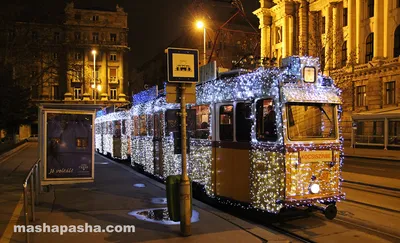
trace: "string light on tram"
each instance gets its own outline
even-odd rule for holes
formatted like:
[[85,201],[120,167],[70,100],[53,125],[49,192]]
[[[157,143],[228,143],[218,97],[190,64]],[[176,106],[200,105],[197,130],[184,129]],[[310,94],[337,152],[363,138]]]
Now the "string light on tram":
[[[303,163],[299,163],[298,158],[299,148],[295,146],[290,147],[291,154],[284,156],[285,147],[284,140],[280,131],[276,141],[258,141],[256,135],[257,119],[252,115],[253,124],[251,136],[250,164],[250,196],[253,203],[249,206],[215,196],[212,182],[213,172],[212,167],[213,163],[211,141],[202,139],[191,139],[190,150],[188,157],[188,171],[191,178],[203,185],[207,194],[218,199],[222,203],[226,203],[244,208],[254,208],[276,213],[282,208],[282,201],[285,196],[285,180],[305,182],[310,180],[311,169]],[[314,66],[319,70],[318,63],[314,58],[301,57],[302,62],[294,62],[285,70],[274,68],[265,70],[261,68],[251,73],[231,78],[214,80],[196,87],[197,104],[212,104],[227,100],[251,100],[255,97],[272,97],[277,110],[285,110],[284,103],[301,98],[301,102],[307,102],[311,100],[322,103],[340,103],[336,95],[331,95],[325,92],[329,89],[340,96],[341,91],[334,86],[327,87],[323,85],[323,78],[319,75],[315,83],[302,84],[311,92],[306,92],[300,88],[300,76],[298,70],[301,70],[301,65]],[[339,177],[332,173],[328,175],[332,177],[330,185],[314,184],[309,188],[303,187],[301,183],[293,183],[290,188],[286,188],[288,194],[299,192],[299,196],[303,196],[311,192],[315,194],[327,187],[336,188],[341,185],[340,171],[343,160],[343,147],[329,142],[320,142],[319,149],[334,150],[333,159],[335,163],[332,168],[339,171]],[[144,136],[136,136],[132,138],[132,147],[138,145],[143,149],[139,151],[132,151],[132,161],[141,164],[147,172],[154,173],[154,166],[153,135]],[[165,179],[167,175],[180,174],[180,155],[173,154],[173,137],[163,133],[162,139],[164,166],[162,173]],[[169,109],[179,109],[179,104],[167,104],[164,96],[132,107],[128,116],[133,117],[163,112]],[[281,131],[287,129],[288,121],[284,119],[281,113],[277,112],[276,127]],[[311,205],[316,201],[311,199],[297,200],[292,206],[302,204]],[[307,144],[300,144],[303,151],[313,151],[315,146],[312,142]],[[337,201],[341,199],[334,196],[317,201],[322,202]],[[147,95],[143,93],[139,100],[145,101],[150,99],[151,93],[150,90]],[[165,131],[165,117],[161,117],[161,131]],[[290,173],[290,168],[294,168],[302,173]],[[339,140],[343,140],[340,127],[339,129]],[[279,92],[279,86],[285,84],[281,89],[288,92]],[[131,133],[135,128],[133,122],[131,122]],[[316,169],[321,169],[324,164],[320,163]],[[291,83],[285,83],[286,80],[295,80]],[[256,108],[254,104],[252,108],[254,115]],[[342,108],[338,106],[339,114]],[[288,164],[285,168],[285,158]]]

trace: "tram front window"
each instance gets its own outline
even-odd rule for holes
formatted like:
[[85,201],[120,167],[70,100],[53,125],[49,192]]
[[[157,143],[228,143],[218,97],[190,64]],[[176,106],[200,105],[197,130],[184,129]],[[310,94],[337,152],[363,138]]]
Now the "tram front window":
[[288,135],[290,140],[301,140],[324,139],[336,139],[336,126],[335,105],[331,104],[312,104],[296,103],[294,104],[289,104],[287,107],[287,119]]

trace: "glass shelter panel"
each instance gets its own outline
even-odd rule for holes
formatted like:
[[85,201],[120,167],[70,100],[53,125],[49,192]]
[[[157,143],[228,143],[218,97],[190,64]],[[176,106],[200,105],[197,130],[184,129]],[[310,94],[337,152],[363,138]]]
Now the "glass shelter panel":
[[361,121],[356,121],[357,127],[355,138],[356,145],[357,144],[379,144],[383,145],[384,143],[384,121],[382,120],[363,120]]
[[388,132],[389,130],[388,144],[391,145],[395,145],[400,146],[400,120],[389,120],[389,124],[388,122],[389,127]]

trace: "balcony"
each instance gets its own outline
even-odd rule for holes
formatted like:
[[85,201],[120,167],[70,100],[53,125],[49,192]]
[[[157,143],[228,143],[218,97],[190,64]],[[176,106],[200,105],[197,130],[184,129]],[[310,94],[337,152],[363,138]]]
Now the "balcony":
[[117,77],[109,77],[109,84],[117,84],[118,86],[119,83],[119,79],[118,81]]

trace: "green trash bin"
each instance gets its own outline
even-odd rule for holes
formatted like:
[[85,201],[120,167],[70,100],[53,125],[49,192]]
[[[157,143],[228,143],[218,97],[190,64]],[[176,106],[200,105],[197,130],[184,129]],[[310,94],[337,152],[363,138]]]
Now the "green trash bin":
[[[180,221],[180,189],[181,175],[171,175],[167,177],[166,181],[166,185],[167,201],[168,211],[170,219],[176,222]],[[189,177],[190,185],[190,214],[192,214],[192,187],[190,178]]]

